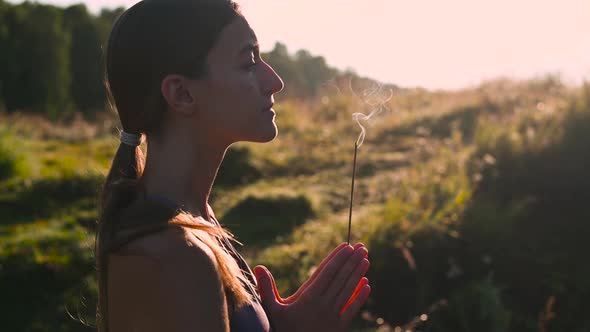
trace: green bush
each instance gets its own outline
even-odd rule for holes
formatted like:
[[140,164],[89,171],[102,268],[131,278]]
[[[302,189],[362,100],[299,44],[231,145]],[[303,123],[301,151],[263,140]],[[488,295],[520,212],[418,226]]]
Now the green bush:
[[0,182],[12,178],[24,178],[30,175],[30,170],[28,166],[27,161],[23,152],[22,147],[8,129],[0,129]]
[[239,241],[243,242],[249,245],[264,245],[276,241],[278,237],[287,235],[297,226],[302,224],[315,215],[311,201],[306,197],[301,195],[293,197],[289,196],[280,195],[271,197],[260,197],[248,196],[233,207],[223,216],[222,220],[223,224],[229,227],[234,233]]
[[503,332],[508,331],[510,316],[510,312],[502,302],[501,293],[497,287],[488,279],[472,282],[457,290],[451,295],[448,301],[442,308],[431,315],[424,327],[426,331],[433,332],[469,332],[473,331],[484,332]]
[[[584,256],[590,249],[587,238],[590,233],[590,210],[587,203],[590,199],[590,177],[586,176],[590,165],[590,102],[590,94],[587,86],[578,97],[572,99],[569,106],[553,117],[552,123],[545,125],[542,117],[521,116],[510,126],[487,124],[487,141],[482,141],[474,155],[474,163],[480,163],[480,155],[489,161],[482,171],[482,178],[460,225],[459,232],[467,242],[462,253],[458,254],[460,264],[475,277],[493,272],[495,282],[505,286],[503,297],[511,314],[509,331],[538,331],[538,316],[550,298],[556,298],[555,312],[544,325],[550,331],[580,330],[588,324],[578,318],[590,309],[587,300],[590,290],[590,268],[578,263],[587,260]],[[537,133],[526,138],[526,128],[536,127]],[[490,263],[486,266],[481,265],[481,257],[487,257]]]
[[96,174],[83,176],[79,175],[66,178],[46,178],[29,181],[19,181],[0,188],[0,225],[15,225],[39,218],[47,218],[58,215],[65,214],[73,216],[86,227],[91,228],[95,226],[96,205],[99,189],[104,179],[102,175]]
[[239,146],[241,147],[231,147],[226,154],[223,162],[218,172],[216,179],[216,184],[225,187],[230,187],[245,184],[245,183],[254,181],[261,177],[261,172],[253,164],[250,150],[246,147]]
[[91,238],[83,228],[66,220],[55,219],[47,221],[42,220],[29,224],[6,229],[0,236],[0,291],[3,295],[0,299],[0,310],[5,314],[2,318],[2,331],[56,331],[60,332],[81,331],[92,331],[92,329],[71,318],[70,314],[89,320],[92,317],[96,300],[92,292],[93,283],[92,278],[94,271],[92,263]]

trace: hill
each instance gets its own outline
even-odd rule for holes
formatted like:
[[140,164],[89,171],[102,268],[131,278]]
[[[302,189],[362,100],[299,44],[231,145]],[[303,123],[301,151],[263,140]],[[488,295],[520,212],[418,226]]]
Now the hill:
[[[355,322],[357,331],[396,331],[396,327],[412,331],[555,331],[588,329],[587,319],[590,273],[583,263],[588,247],[588,178],[586,173],[590,140],[590,87],[567,87],[554,78],[527,81],[494,80],[473,89],[451,92],[369,88],[362,90],[355,81],[336,80],[315,97],[282,99],[276,106],[280,137],[270,144],[238,144],[231,148],[218,176],[212,203],[223,223],[236,234],[251,265],[262,263],[271,268],[284,295],[293,290],[330,249],[346,239],[348,206],[353,145],[360,131],[350,114],[382,108],[383,112],[370,124],[359,154],[351,239],[368,244],[372,265],[368,275],[374,290],[362,316]],[[11,331],[91,331],[68,315],[92,322],[96,290],[93,266],[93,249],[96,195],[117,144],[113,115],[103,114],[93,123],[80,118],[66,124],[52,122],[39,115],[3,114],[0,147],[0,309],[4,328]]]

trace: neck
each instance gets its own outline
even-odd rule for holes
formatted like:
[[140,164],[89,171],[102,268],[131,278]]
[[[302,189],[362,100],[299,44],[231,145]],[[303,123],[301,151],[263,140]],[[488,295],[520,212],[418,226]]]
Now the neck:
[[188,144],[176,143],[182,140],[154,141],[150,142],[148,137],[148,150],[145,169],[142,177],[142,181],[147,195],[157,195],[173,201],[185,210],[195,215],[203,217],[206,221],[211,221],[211,218],[208,201],[213,183],[228,146],[224,145],[215,146],[211,145]]

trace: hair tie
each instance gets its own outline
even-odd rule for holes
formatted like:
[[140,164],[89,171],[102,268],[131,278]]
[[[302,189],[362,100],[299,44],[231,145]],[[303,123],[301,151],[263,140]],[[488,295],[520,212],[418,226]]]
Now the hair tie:
[[142,141],[142,135],[140,134],[133,134],[122,131],[121,134],[121,138],[120,140],[122,144],[125,144],[134,147],[136,147],[140,145]]

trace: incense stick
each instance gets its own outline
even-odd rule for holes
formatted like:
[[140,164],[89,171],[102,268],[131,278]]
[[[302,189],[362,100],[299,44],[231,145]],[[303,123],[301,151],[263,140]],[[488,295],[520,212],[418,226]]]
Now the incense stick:
[[358,147],[358,142],[355,141],[354,151],[353,168],[352,178],[350,202],[349,213],[348,238],[347,242],[350,246],[351,225],[352,211],[354,188],[354,187],[356,168],[357,153]]

